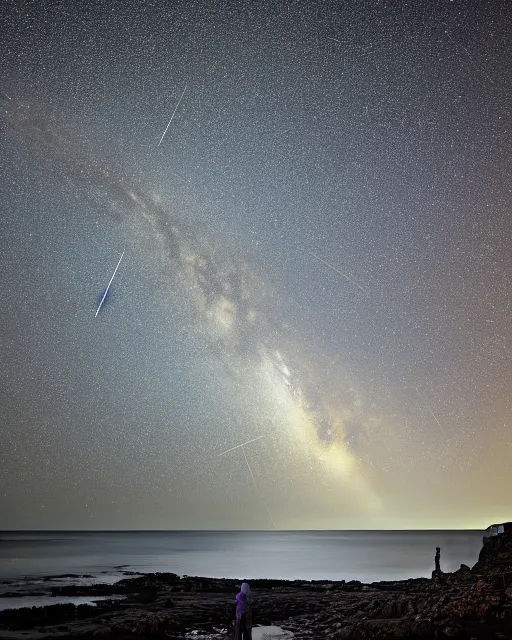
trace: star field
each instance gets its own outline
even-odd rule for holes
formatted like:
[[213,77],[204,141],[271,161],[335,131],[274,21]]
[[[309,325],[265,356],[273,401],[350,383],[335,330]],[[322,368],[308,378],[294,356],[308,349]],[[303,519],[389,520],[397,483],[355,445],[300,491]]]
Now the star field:
[[[1,77],[2,197],[0,247],[0,528],[68,529],[471,528],[510,518],[512,367],[511,363],[512,239],[510,170],[512,9],[506,1],[366,2],[93,2],[25,1],[4,3]],[[125,254],[103,309],[94,316],[121,252]],[[256,438],[260,439],[223,455],[218,454]]]

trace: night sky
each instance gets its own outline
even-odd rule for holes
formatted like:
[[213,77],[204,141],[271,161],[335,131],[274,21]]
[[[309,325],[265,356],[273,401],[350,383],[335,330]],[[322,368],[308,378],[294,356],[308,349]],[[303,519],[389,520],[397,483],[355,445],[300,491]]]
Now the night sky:
[[[480,528],[512,517],[512,326],[512,136],[512,4],[507,0],[482,2],[447,1],[134,1],[3,0],[1,29],[0,434],[0,529],[247,529]],[[97,317],[97,307],[123,251],[123,259]]]

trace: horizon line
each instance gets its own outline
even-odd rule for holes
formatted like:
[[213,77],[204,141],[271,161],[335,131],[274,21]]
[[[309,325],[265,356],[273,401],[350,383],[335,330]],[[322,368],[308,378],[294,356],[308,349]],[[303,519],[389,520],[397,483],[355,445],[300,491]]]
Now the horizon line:
[[278,533],[339,532],[343,533],[348,532],[396,532],[420,532],[431,531],[435,532],[446,531],[485,531],[488,527],[481,528],[419,528],[413,529],[409,528],[399,529],[325,529],[321,528],[313,529],[162,529],[164,528],[156,529],[0,529],[0,533],[91,533],[156,533],[160,532],[173,533],[265,533]]

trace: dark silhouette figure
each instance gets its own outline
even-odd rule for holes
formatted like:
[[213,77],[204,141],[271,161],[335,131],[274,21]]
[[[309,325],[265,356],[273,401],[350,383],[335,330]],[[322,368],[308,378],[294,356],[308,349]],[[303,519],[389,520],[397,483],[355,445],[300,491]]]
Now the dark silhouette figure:
[[436,547],[435,564],[435,570],[436,574],[441,574],[440,561],[440,548],[438,547]]
[[441,582],[443,581],[443,576],[440,565],[440,551],[441,551],[439,547],[436,547],[435,564],[435,568],[433,572],[432,573],[432,579],[436,581]]

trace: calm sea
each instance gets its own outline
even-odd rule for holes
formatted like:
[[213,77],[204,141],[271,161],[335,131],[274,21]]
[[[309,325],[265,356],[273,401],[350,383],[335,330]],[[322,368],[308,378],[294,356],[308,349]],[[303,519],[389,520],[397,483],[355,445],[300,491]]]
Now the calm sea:
[[[471,566],[476,562],[482,543],[482,531],[360,531],[237,532],[0,532],[0,594],[15,590],[19,598],[0,598],[0,608],[22,605],[45,604],[41,596],[23,599],[23,593],[62,582],[113,582],[123,577],[122,571],[149,572],[172,572],[182,575],[248,579],[255,578],[349,580],[357,579],[366,582],[422,577],[429,577],[434,566],[435,548],[441,546],[441,563],[443,571],[453,571],[463,563]],[[91,578],[56,578],[63,574],[89,574]],[[41,580],[53,576],[52,580]]]

